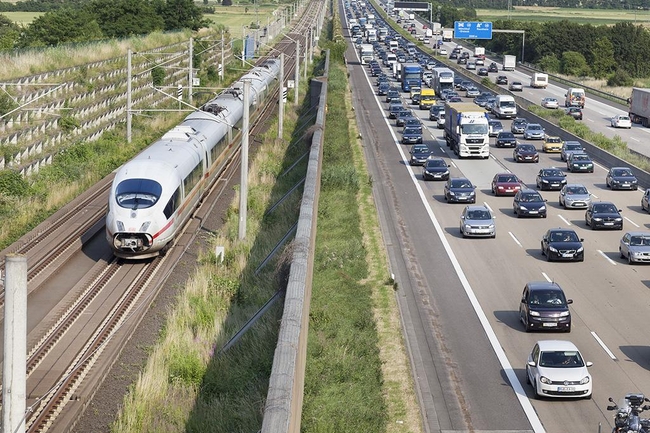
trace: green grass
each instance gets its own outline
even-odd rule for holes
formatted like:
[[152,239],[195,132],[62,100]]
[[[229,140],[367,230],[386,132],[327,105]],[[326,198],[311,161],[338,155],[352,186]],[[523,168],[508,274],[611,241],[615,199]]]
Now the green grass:
[[232,39],[242,38],[242,27],[245,26],[249,27],[259,21],[260,28],[264,28],[267,24],[267,19],[274,20],[273,11],[279,7],[275,5],[259,5],[256,12],[255,5],[237,6],[230,6],[226,7],[220,6],[215,7],[215,14],[205,14],[204,18],[208,19],[217,24],[222,24],[229,29]]
[[2,14],[6,16],[13,22],[15,22],[21,25],[25,25],[29,24],[36,18],[44,14],[40,12],[6,12]]
[[578,23],[598,25],[612,25],[616,23],[628,21],[646,25],[650,25],[650,11],[618,10],[570,8],[542,7],[536,7],[534,6],[528,7],[517,6],[512,8],[510,12],[506,10],[482,9],[476,9],[477,15],[480,20],[487,21],[492,21],[508,19],[522,21],[530,21],[539,22],[567,20]]

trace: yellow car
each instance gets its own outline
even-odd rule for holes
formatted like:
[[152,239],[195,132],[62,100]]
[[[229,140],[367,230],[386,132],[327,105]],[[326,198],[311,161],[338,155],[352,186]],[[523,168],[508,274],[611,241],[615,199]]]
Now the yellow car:
[[560,137],[554,136],[547,136],[544,141],[542,146],[542,150],[546,153],[560,153],[562,149],[563,145],[563,141]]

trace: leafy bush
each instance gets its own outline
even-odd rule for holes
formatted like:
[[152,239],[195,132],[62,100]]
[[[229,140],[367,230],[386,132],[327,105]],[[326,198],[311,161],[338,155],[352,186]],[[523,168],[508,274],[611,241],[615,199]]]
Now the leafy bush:
[[607,83],[608,86],[617,87],[629,87],[633,86],[634,82],[633,78],[632,78],[628,72],[622,69],[617,69],[615,73],[608,78]]
[[164,85],[165,73],[164,68],[157,66],[153,68],[152,67],[151,73],[153,84],[153,85],[158,87]]
[[0,194],[15,197],[24,197],[28,195],[30,190],[29,185],[19,172],[8,170],[2,170],[0,173]]
[[540,60],[538,64],[541,69],[547,72],[554,73],[558,73],[560,70],[560,65],[561,67],[560,61],[556,56],[552,55],[546,55]]

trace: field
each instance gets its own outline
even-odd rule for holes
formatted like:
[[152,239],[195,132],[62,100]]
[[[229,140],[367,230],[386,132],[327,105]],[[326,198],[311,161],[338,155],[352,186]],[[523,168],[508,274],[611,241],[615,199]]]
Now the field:
[[257,21],[259,21],[260,27],[263,28],[267,25],[268,20],[274,19],[273,14],[278,5],[258,5],[256,9],[252,4],[247,6],[229,6],[227,7],[217,6],[215,14],[205,14],[204,17],[211,20],[216,24],[222,24],[229,28],[232,39],[242,38],[242,26],[249,27]]
[[26,25],[32,22],[36,18],[44,14],[43,13],[37,12],[6,12],[2,14],[6,16],[12,21],[20,25]]
[[559,21],[565,19],[573,22],[597,25],[611,25],[620,22],[632,22],[650,27],[650,11],[636,10],[587,9],[573,8],[546,7],[528,6],[517,6],[512,8],[510,12],[506,10],[482,9],[476,9],[477,15],[480,20],[487,21],[503,20],[509,18],[515,20],[543,22],[546,21]]

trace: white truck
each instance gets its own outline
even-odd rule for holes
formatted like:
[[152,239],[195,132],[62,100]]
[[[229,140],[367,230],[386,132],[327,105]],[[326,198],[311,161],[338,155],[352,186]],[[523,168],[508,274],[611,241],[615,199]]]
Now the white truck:
[[474,52],[474,57],[484,59],[485,57],[485,48],[483,47],[475,47]]
[[411,13],[411,14],[408,15],[409,20],[411,20],[411,21],[415,19],[415,15]]
[[437,22],[433,22],[435,23],[432,23],[432,31],[433,35],[440,35],[442,32],[442,28],[441,23]]
[[369,44],[361,44],[359,47],[359,57],[361,61],[362,64],[367,64],[373,60],[374,60],[374,49],[373,45]]
[[491,110],[495,117],[499,119],[506,118],[515,118],[517,115],[517,105],[515,100],[513,96],[509,95],[497,95],[493,106]]
[[451,42],[453,37],[453,29],[444,29],[442,32],[442,41],[445,42]]
[[431,38],[433,35],[433,30],[429,28],[428,27],[425,31],[425,37],[427,38]]
[[445,115],[444,134],[447,145],[459,158],[472,157],[488,158],[490,153],[489,140],[489,131],[488,114],[484,111],[479,109],[477,105],[473,103],[461,102],[459,103],[446,103],[445,108]]
[[512,55],[504,55],[503,58],[503,68],[501,68],[505,71],[514,71],[516,66],[516,56]]
[[541,88],[546,89],[548,85],[548,74],[542,73],[534,73],[531,77],[530,83],[530,87],[535,88]]
[[650,127],[650,89],[642,88],[633,88],[631,96],[629,100],[629,114],[630,118],[633,123],[639,123],[646,127]]

